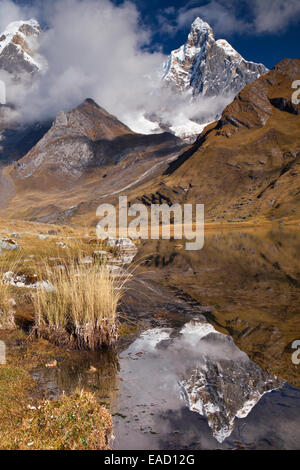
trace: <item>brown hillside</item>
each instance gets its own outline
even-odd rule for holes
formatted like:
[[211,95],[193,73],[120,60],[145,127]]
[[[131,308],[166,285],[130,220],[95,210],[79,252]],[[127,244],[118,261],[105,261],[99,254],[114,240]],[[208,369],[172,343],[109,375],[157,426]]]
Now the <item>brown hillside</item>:
[[171,160],[177,157],[185,145],[181,140],[169,133],[149,135],[136,134],[90,99],[68,113],[60,112],[51,128],[28,153],[15,164],[5,168],[0,175],[2,190],[0,188],[0,209],[4,210],[6,216],[17,218],[43,219],[55,221],[61,221],[83,210],[81,205],[87,205],[87,212],[94,212],[96,207],[110,194],[118,194],[123,188],[132,187],[159,174],[166,169]]
[[244,88],[230,105],[224,111],[220,120],[206,128],[190,149],[169,165],[165,177],[156,187],[156,191],[140,195],[138,199],[157,201],[163,197],[167,198],[170,202],[185,201],[202,203],[206,205],[206,220],[230,221],[235,220],[248,220],[255,216],[262,215],[270,219],[283,217],[300,218],[300,106],[292,103],[292,82],[300,77],[300,59],[294,60],[285,59],[264,76]]

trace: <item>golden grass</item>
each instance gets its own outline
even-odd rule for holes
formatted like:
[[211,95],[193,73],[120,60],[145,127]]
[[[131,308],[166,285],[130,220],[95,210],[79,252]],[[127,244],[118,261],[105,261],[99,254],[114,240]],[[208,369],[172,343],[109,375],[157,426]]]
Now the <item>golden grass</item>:
[[112,430],[112,421],[110,413],[103,407],[99,405],[94,395],[89,392],[79,391],[70,396],[64,395],[53,401],[45,400],[35,403],[28,397],[35,389],[35,384],[29,373],[16,367],[8,366],[0,366],[0,450],[101,450],[108,449]]
[[[34,291],[25,287],[19,287],[0,285],[4,294],[0,298],[6,299],[5,293],[10,289],[10,295],[16,302],[16,319],[19,325],[29,328],[35,323],[34,331],[41,337],[50,340],[55,344],[80,349],[98,349],[102,346],[110,346],[116,341],[118,334],[117,315],[117,308],[124,291],[126,281],[132,275],[124,273],[121,278],[112,276],[104,264],[108,258],[118,254],[118,249],[107,247],[97,239],[93,230],[86,237],[88,230],[83,228],[72,228],[43,225],[25,222],[16,222],[13,227],[15,232],[20,233],[22,237],[19,242],[22,249],[5,253],[0,259],[0,280],[6,271],[11,271],[16,275],[24,277],[29,284],[38,281],[47,281],[55,287],[54,291],[50,292],[40,289]],[[108,251],[107,256],[103,255],[99,257],[92,255],[98,251]],[[0,220],[0,229],[7,229],[9,223]],[[53,234],[44,239],[39,238],[40,234],[48,234],[49,229]],[[87,257],[92,263],[86,264],[81,262]],[[3,299],[2,304],[8,305]]]
[[71,396],[63,395],[57,400],[51,401],[47,400],[28,412],[23,422],[19,433],[15,436],[17,448],[25,449],[46,450],[104,450],[109,448],[109,442],[112,431],[112,419],[110,413],[103,407],[99,405],[95,397],[91,392],[79,391]]
[[[12,298],[10,286],[3,282],[3,275],[6,270],[0,265],[0,328],[5,329],[10,329],[15,327],[15,322],[13,304],[14,302]],[[11,270],[15,269],[14,268],[15,265],[14,262],[11,266]]]
[[125,289],[126,277],[121,280],[111,275],[106,266],[96,263],[87,266],[77,263],[76,259],[72,259],[60,269],[56,269],[46,266],[47,279],[54,288],[51,292],[40,288],[32,296],[35,312],[35,329],[39,335],[47,338],[59,344],[68,343],[77,349],[97,350],[104,346],[111,346],[117,339],[117,308]]
[[[2,282],[2,280],[0,280],[0,327],[4,327],[6,326],[9,319],[9,314],[11,307],[9,300],[9,287]],[[2,277],[1,274],[0,272],[0,276]]]

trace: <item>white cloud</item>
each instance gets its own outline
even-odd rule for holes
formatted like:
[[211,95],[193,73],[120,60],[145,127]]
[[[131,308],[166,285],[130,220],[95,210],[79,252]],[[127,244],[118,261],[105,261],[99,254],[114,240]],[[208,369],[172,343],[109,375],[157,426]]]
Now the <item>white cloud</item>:
[[295,22],[299,21],[300,17],[300,0],[255,0],[252,5],[255,21],[254,19],[255,31],[258,33],[265,33],[280,32]]
[[216,33],[223,34],[238,32],[244,29],[248,25],[242,20],[237,18],[230,7],[231,1],[224,4],[220,1],[216,0],[211,0],[208,4],[198,7],[196,6],[189,9],[181,9],[178,14],[177,23],[179,29],[190,25],[196,17],[200,17],[209,23],[213,28]]
[[[191,103],[190,95],[179,96],[169,88],[163,87],[159,73],[166,56],[159,52],[149,52],[148,47],[152,35],[142,23],[135,5],[127,1],[119,7],[108,0],[52,0],[41,3],[37,18],[41,21],[47,20],[48,28],[41,36],[39,53],[47,59],[48,71],[31,85],[30,91],[19,84],[12,84],[7,77],[2,77],[7,82],[8,100],[17,103],[23,112],[23,119],[30,120],[52,118],[62,109],[67,111],[76,106],[88,97],[92,98],[100,105],[131,127],[149,132],[155,127],[144,121],[143,116],[156,114],[165,122],[177,125],[182,121],[205,114],[207,109],[212,110],[212,103],[205,101]],[[19,16],[13,19],[24,18],[25,11],[14,10]],[[0,1],[0,17],[2,14],[2,5]],[[218,109],[220,103],[213,103]]]
[[8,24],[19,19],[29,19],[37,13],[36,7],[30,6],[24,6],[20,7],[11,0],[0,0],[0,32],[6,28]]
[[[242,34],[247,33],[251,35],[267,33],[274,33],[281,32],[300,19],[300,0],[211,0],[201,5],[196,1],[189,2],[183,7],[178,10],[172,19],[169,14],[165,14],[165,21],[169,28],[173,33],[183,28],[189,27],[195,18],[199,16],[210,24],[213,28],[217,35],[224,34],[230,35],[236,33]],[[240,14],[241,11],[248,13],[246,21]],[[160,22],[162,22],[162,16],[160,13]]]
[[[48,60],[48,71],[31,89],[30,93],[10,84],[7,88],[11,98],[26,110],[26,118],[53,116],[61,109],[68,110],[88,97],[95,99],[99,104],[124,120],[127,114],[138,113],[146,107],[152,112],[151,98],[158,85],[159,78],[156,72],[166,58],[159,52],[151,53],[146,50],[151,34],[140,22],[138,11],[132,3],[126,2],[118,7],[114,5],[108,0],[58,0],[44,3],[40,7],[38,17],[40,21],[46,18],[49,29],[42,34],[39,53]],[[5,17],[4,23],[28,17],[25,12],[10,1],[0,2],[0,18]]]

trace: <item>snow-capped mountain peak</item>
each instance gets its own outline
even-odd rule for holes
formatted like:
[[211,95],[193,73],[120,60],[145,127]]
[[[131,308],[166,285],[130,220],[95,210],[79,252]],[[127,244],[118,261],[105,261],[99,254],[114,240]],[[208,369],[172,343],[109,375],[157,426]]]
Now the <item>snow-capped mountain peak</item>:
[[42,70],[43,66],[43,62],[36,52],[37,46],[37,38],[41,32],[41,28],[38,22],[34,18],[26,21],[22,20],[13,22],[8,25],[4,32],[0,34],[0,69],[3,69],[17,78],[22,78],[22,74],[31,74]]
[[163,79],[168,82],[175,83],[176,87],[181,91],[184,91],[188,89],[190,85],[190,71],[196,57],[200,57],[202,56],[208,42],[214,41],[214,37],[212,29],[209,24],[205,22],[200,18],[197,18],[192,24],[190,32],[186,43],[176,50],[172,51],[164,67]]
[[8,25],[5,31],[1,34],[0,41],[0,54],[6,46],[12,41],[16,40],[15,36],[17,35],[25,41],[30,37],[34,35],[38,36],[41,31],[40,25],[37,20],[33,19],[26,21],[22,20],[13,22]]
[[164,67],[163,79],[171,86],[181,92],[189,92],[195,97],[199,96],[216,97],[222,95],[234,97],[242,88],[256,79],[268,71],[264,65],[246,61],[225,39],[215,40],[213,31],[209,24],[204,21],[200,18],[196,18],[191,27],[186,43],[176,50],[172,51]]
[[188,39],[193,39],[194,35],[198,33],[198,39],[201,35],[205,34],[214,38],[214,34],[212,29],[210,25],[199,17],[197,17],[192,24]]

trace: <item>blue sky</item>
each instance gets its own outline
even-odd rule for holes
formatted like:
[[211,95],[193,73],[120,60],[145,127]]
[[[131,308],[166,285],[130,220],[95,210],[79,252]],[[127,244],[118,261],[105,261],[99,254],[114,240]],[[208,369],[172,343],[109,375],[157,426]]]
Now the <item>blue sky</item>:
[[[172,50],[180,46],[186,39],[192,21],[198,16],[209,22],[213,28],[217,38],[226,38],[246,59],[263,63],[270,68],[284,58],[300,58],[299,43],[300,21],[300,0],[190,0],[186,1],[178,0],[131,0],[136,6],[140,13],[142,22],[151,29],[152,35],[151,49],[161,47],[163,52],[167,54]],[[16,0],[16,3],[29,5],[44,1],[42,0]],[[121,5],[124,0],[112,0],[116,5]]]
[[[186,39],[189,29],[190,21],[198,15],[210,23],[214,30],[217,38],[226,38],[246,59],[264,63],[270,68],[286,57],[293,58],[300,58],[299,36],[300,32],[300,0],[256,0],[261,6],[253,9],[254,0],[240,0],[234,1],[228,0],[200,1],[162,0],[136,0],[134,1],[142,15],[143,20],[154,30],[154,42],[161,44],[165,53],[181,45]],[[185,20],[176,26],[180,17],[185,16]],[[231,15],[232,21],[227,17]]]

